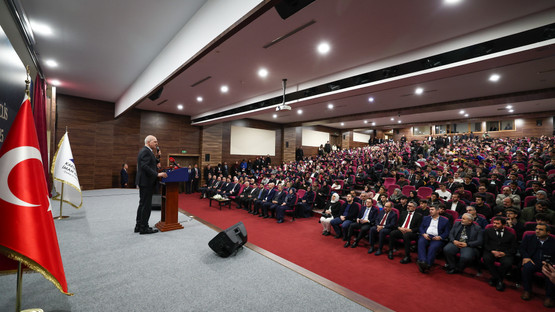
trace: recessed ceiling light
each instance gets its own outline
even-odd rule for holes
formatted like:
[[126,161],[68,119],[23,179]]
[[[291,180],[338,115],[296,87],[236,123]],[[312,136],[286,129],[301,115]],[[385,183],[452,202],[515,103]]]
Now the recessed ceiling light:
[[489,81],[494,82],[495,82],[499,81],[500,77],[501,76],[497,74],[493,74],[489,77]]
[[203,101],[203,97],[199,96],[196,98],[197,102],[202,102]]
[[333,109],[334,105],[331,103],[328,104],[328,109]]
[[52,85],[57,86],[58,86],[62,83],[58,80],[55,79],[50,81]]
[[463,115],[465,116],[463,117],[468,117],[470,115],[467,113]]
[[448,5],[453,5],[458,3],[462,1],[460,0],[444,0],[444,3]]
[[341,122],[341,126],[344,126],[344,122]]
[[184,105],[181,104],[177,105],[177,108],[180,110],[184,109],[183,108],[183,106]]
[[273,114],[273,117],[274,119],[277,118],[277,114]]
[[268,73],[267,69],[263,68],[261,68],[260,70],[259,68],[258,75],[263,78],[267,77]]
[[401,120],[398,120],[398,123],[401,123]]
[[392,118],[389,120],[394,121],[394,117],[390,117]]
[[374,122],[372,122],[372,126],[375,126],[377,124]]
[[466,111],[462,110],[458,112],[460,113],[458,114],[462,114],[461,115],[466,113],[464,112]]
[[366,120],[364,120],[364,123],[367,124],[369,122]]
[[303,113],[302,109],[298,109],[300,110],[297,110],[297,112],[299,115]]
[[32,21],[30,22],[33,33],[41,35],[49,36],[53,34],[53,32],[51,28],[46,24],[34,21]]
[[326,42],[321,42],[317,47],[317,51],[322,55],[323,55],[327,54],[330,50],[331,49],[330,45]]
[[507,109],[512,109],[512,106],[511,105],[507,105],[506,108]]
[[512,113],[515,111],[512,109],[510,109],[509,112]]
[[222,85],[220,89],[222,93],[227,93],[229,90],[228,86],[226,85]]
[[58,63],[56,61],[52,60],[46,60],[45,63],[48,67],[53,67],[53,68],[58,66]]
[[373,97],[369,97],[368,100],[371,104],[372,103],[374,102],[374,98]]
[[419,95],[423,93],[424,91],[424,89],[419,87],[420,88],[416,88],[415,90],[415,94]]

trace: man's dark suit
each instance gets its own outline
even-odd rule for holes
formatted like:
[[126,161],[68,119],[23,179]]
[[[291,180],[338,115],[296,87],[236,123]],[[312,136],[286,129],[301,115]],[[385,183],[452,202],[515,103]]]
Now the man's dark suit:
[[[502,282],[507,272],[511,267],[513,263],[514,256],[517,250],[517,243],[515,235],[505,229],[502,237],[498,237],[495,229],[492,227],[484,230],[484,248],[483,259],[484,263],[491,273],[493,279],[497,282]],[[492,251],[497,251],[505,253],[505,256],[501,257],[495,257],[492,253]],[[499,267],[495,266],[495,261],[500,263]]]
[[272,200],[272,201],[264,203],[262,206],[263,210],[262,209],[264,217],[265,216],[269,216],[268,213],[268,209],[271,213],[272,217],[274,216],[275,209],[282,204],[285,200],[287,195],[287,191],[283,190],[281,191],[276,191],[276,192]]
[[[341,211],[339,216],[330,221],[331,226],[335,229],[336,237],[343,237],[344,241],[346,238],[348,230],[350,224],[355,221],[359,213],[360,204],[356,203],[353,201],[351,205],[347,202],[341,207]],[[341,220],[340,216],[341,216],[345,216],[345,220]]]
[[264,215],[260,210],[265,204],[270,203],[270,205],[272,201],[276,194],[277,193],[276,188],[273,188],[267,192],[262,201],[259,202],[257,207],[255,209],[255,214],[261,213],[260,214],[260,216],[263,217]]
[[[377,208],[372,206],[373,207],[363,207],[360,211],[358,219],[362,219],[358,222],[351,223],[348,229],[347,239],[350,243],[350,239],[353,235],[355,230],[360,230],[355,240],[355,247],[362,238],[370,229],[374,225],[376,216],[378,215],[379,211]],[[362,223],[361,221],[366,218],[369,222]],[[367,216],[364,215],[367,214]]]
[[[456,205],[455,211],[459,214],[459,218],[460,216],[461,218],[462,214],[466,213],[466,204],[460,200],[459,200]],[[452,210],[451,208],[453,203],[454,202],[450,200],[445,204],[446,208],[446,210]]]
[[120,177],[121,187],[124,188],[128,187],[128,177],[129,179],[128,173],[123,167],[120,172]]
[[418,260],[424,262],[428,265],[431,266],[435,260],[436,255],[438,250],[443,246],[445,242],[448,238],[450,227],[449,221],[446,217],[439,216],[438,227],[438,234],[441,238],[441,240],[426,240],[423,235],[426,233],[430,225],[432,218],[431,216],[425,216],[423,220],[419,229],[418,252]]
[[[466,228],[467,239],[466,240],[467,247],[460,248],[454,245],[454,240],[460,241],[461,233],[464,227],[461,221],[457,221],[453,226],[449,234],[449,243],[444,248],[444,253],[449,269],[454,269],[461,271],[477,257],[479,256],[478,248],[482,247],[483,243],[483,232],[481,227],[474,223],[470,223]],[[460,258],[457,264],[456,253],[460,253]]]
[[371,253],[374,247],[375,236],[378,235],[378,254],[382,250],[385,238],[390,232],[396,228],[398,216],[393,210],[389,211],[386,218],[382,224],[383,228],[378,232],[377,228],[382,222],[386,214],[386,210],[381,210],[378,214],[375,219],[375,223],[372,227],[369,232],[369,238],[370,248],[369,253]]
[[260,189],[259,188],[259,192],[256,198],[254,199],[252,207],[252,212],[254,215],[258,215],[260,207],[268,194],[269,190],[264,188]]
[[136,227],[142,232],[149,228],[148,222],[151,214],[152,198],[154,192],[154,188],[158,176],[157,167],[157,161],[153,152],[145,145],[139,152],[137,160],[137,178],[136,178],[140,191],[140,199],[136,219]]
[[[418,231],[424,217],[419,213],[413,211],[413,215],[409,224],[408,227],[412,231],[404,233],[397,229],[391,231],[389,241],[389,249],[391,252],[394,248],[395,241],[399,239],[403,239],[405,252],[405,258],[410,258],[410,249],[411,241],[416,241],[418,238]],[[405,223],[409,212],[404,210],[398,220],[397,227],[404,227],[404,223]]]
[[[541,272],[542,262],[548,256],[552,262],[555,257],[555,238],[550,237],[542,243],[539,240],[535,234],[533,235],[527,235],[523,237],[520,247],[520,254],[523,259],[528,258],[532,259],[533,262],[528,262],[522,266],[522,270],[521,274],[522,278],[522,284],[525,291],[531,292],[533,276],[534,272]],[[555,296],[554,289],[554,284],[545,276],[546,297],[552,298]]]

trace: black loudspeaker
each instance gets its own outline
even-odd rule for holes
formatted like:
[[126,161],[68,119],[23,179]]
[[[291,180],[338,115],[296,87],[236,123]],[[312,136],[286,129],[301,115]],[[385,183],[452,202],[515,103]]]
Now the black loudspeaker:
[[163,87],[161,87],[152,94],[148,97],[151,101],[155,101],[156,100],[161,96],[163,89]]
[[247,242],[247,232],[244,223],[240,222],[236,224],[221,232],[212,239],[208,244],[210,248],[220,256],[226,258],[235,253]]
[[275,5],[275,8],[278,13],[282,19],[286,19],[305,7],[311,3],[315,1],[316,0],[282,0],[281,2]]
[[210,161],[210,154],[205,154],[205,161]]

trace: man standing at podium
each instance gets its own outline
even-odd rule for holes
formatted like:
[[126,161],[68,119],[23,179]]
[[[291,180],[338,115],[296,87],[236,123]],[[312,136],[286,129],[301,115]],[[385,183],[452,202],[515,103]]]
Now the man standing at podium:
[[152,197],[157,178],[161,177],[166,178],[167,176],[166,172],[157,173],[157,161],[155,155],[158,145],[157,139],[152,135],[148,135],[145,139],[145,146],[139,151],[137,162],[137,176],[136,180],[140,190],[140,198],[136,220],[135,233],[139,232],[141,234],[151,234],[159,231],[148,226],[148,222],[151,214]]

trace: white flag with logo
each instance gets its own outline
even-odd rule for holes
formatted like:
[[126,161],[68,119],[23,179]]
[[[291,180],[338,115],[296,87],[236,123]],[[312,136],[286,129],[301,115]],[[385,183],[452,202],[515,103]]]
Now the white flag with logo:
[[66,132],[58,144],[58,149],[54,157],[51,171],[53,176],[55,190],[58,194],[52,198],[55,200],[61,200],[79,209],[82,205],[82,196],[79,182],[67,132]]

